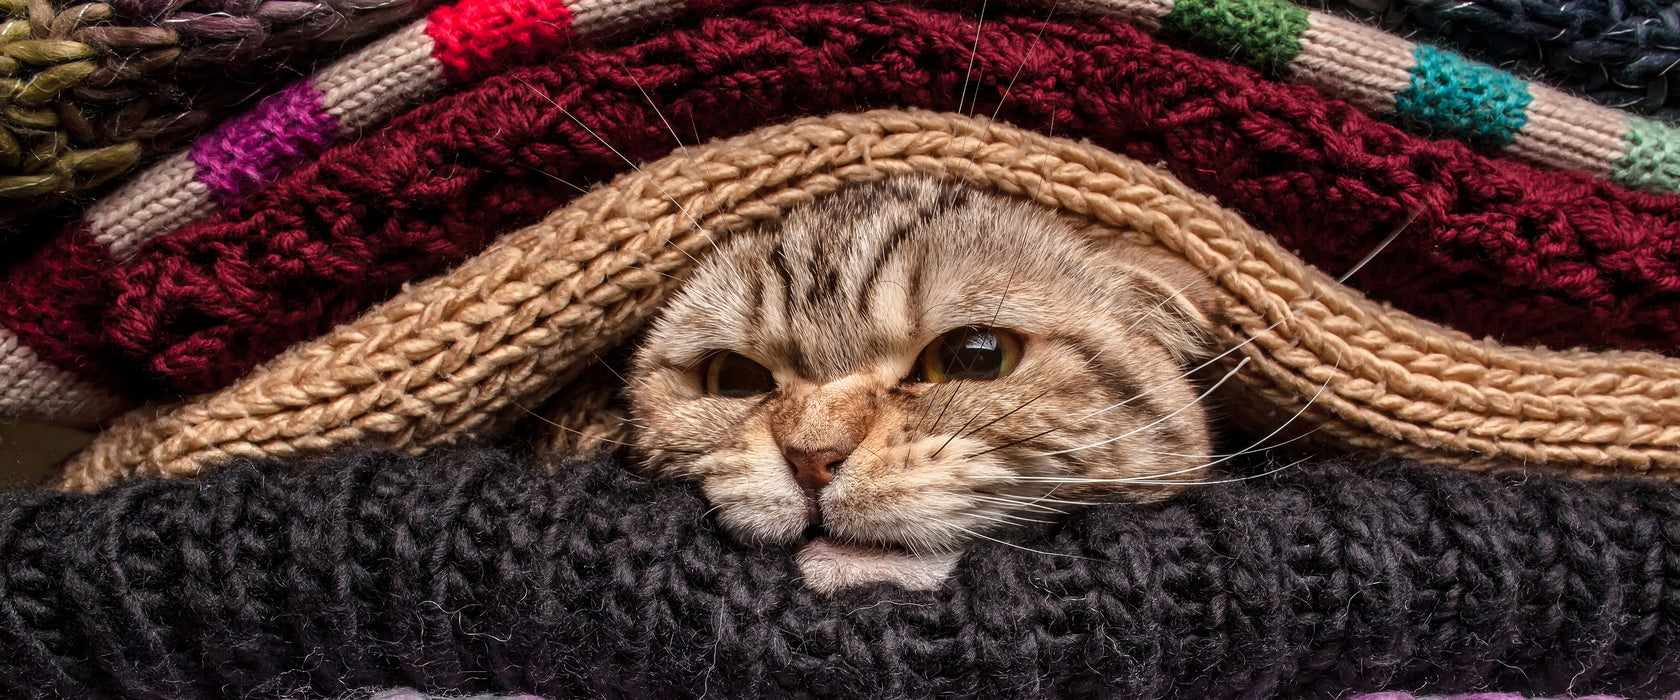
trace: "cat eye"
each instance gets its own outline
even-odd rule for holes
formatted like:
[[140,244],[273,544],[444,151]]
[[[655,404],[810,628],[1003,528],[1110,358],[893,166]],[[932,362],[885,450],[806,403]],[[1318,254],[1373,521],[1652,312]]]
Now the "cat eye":
[[740,354],[726,351],[715,354],[707,360],[704,375],[704,386],[706,394],[734,398],[744,398],[760,395],[775,390],[776,382],[770,370]]
[[958,380],[991,380],[1006,376],[1014,369],[1021,355],[1022,342],[1018,335],[1006,330],[986,327],[970,326],[949,331],[928,345],[922,352],[909,381],[939,383]]

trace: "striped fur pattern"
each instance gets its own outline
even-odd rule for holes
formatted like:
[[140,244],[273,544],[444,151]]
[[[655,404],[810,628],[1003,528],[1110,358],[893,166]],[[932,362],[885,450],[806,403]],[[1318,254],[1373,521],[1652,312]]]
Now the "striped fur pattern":
[[[1098,251],[1049,210],[963,185],[918,176],[855,186],[791,211],[781,223],[728,240],[700,267],[652,328],[630,379],[637,445],[653,473],[698,480],[725,530],[745,542],[798,547],[809,585],[823,591],[881,579],[918,589],[936,585],[966,544],[1008,529],[1051,520],[1082,500],[1101,497],[1157,498],[1198,479],[1211,445],[1206,415],[1184,365],[1204,353],[1207,318],[1194,302],[1203,280],[1184,263],[1141,248]],[[917,375],[917,357],[947,332],[967,327],[1001,328],[1021,338],[1020,362],[1004,377],[932,383]],[[775,390],[744,399],[708,394],[705,373],[709,360],[724,352],[740,353],[773,373]],[[798,456],[826,450],[840,457],[827,484],[813,489],[798,479]]]

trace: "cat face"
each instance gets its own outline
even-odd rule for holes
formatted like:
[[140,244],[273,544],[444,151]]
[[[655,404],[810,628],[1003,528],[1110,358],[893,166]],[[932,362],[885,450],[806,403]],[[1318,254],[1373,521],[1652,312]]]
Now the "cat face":
[[1075,502],[1097,497],[1157,498],[1175,487],[1148,481],[1193,482],[1211,445],[1197,389],[1184,376],[1187,361],[1201,351],[1203,315],[1178,292],[1200,277],[1181,261],[1157,254],[1098,251],[1047,209],[964,186],[920,177],[851,187],[791,212],[775,227],[734,236],[705,261],[656,322],[636,359],[630,394],[638,448],[653,472],[697,480],[727,533],[749,543],[852,545],[859,553],[935,555],[959,551],[973,539],[1057,516]]

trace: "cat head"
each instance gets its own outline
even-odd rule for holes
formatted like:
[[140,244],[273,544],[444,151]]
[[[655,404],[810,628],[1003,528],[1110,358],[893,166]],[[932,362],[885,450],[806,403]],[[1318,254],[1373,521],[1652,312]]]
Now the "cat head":
[[851,187],[791,211],[777,224],[731,237],[703,262],[653,325],[635,361],[630,393],[637,447],[654,473],[698,480],[725,531],[746,542],[795,545],[814,538],[921,554],[959,551],[972,539],[1056,515],[1071,503],[1097,497],[1157,498],[1198,477],[1210,444],[1206,416],[1185,370],[1204,350],[1206,317],[1186,292],[1202,278],[1181,259],[1144,250],[1099,250],[1079,235],[1072,223],[1037,205],[931,178],[897,178]]

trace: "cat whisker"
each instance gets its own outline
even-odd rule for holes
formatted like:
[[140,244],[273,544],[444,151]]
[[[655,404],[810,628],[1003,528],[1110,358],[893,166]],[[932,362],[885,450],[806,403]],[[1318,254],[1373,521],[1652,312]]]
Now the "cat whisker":
[[1028,518],[1023,516],[1019,516],[1006,514],[999,514],[1000,517],[1013,521],[1023,522],[1027,522],[1052,525],[1057,524],[1053,521],[1040,519]]
[[[1181,294],[1194,284],[1193,282],[1184,286],[1149,310],[1131,325],[1092,354],[1080,367],[1081,371],[1087,368],[1109,348],[1125,339],[1127,335],[1155,311]],[[967,436],[975,435],[1048,395],[1063,388],[1075,375],[1070,375],[1049,388],[1005,413],[970,432]],[[984,411],[984,407],[976,415]]]
[[[1114,338],[1107,342],[1080,366],[1080,370],[1086,369],[1111,347],[1125,339],[1129,333],[1140,325],[1155,312],[1182,294],[1195,284],[1194,281],[1181,287],[1172,294],[1162,300],[1152,307]],[[1071,380],[1074,375],[1070,375],[1022,404],[974,430],[969,437],[980,432],[1044,397],[1065,387],[1067,381]],[[1190,373],[1187,373],[1172,381],[1179,380]],[[1033,437],[1040,437],[1048,432]]]
[[1165,481],[1155,477],[1125,477],[1103,478],[1065,477],[1038,477],[1024,476],[1008,477],[1013,480],[1047,482],[1059,484],[1123,484],[1146,485],[1208,485],[1230,483],[1263,477],[1303,463],[1317,455],[1303,458],[1281,467],[1258,474],[1228,479],[1207,481]]
[[[515,405],[540,421],[553,427],[582,437],[626,447],[635,448],[635,444],[610,439],[582,432],[559,423],[537,413],[516,400]],[[668,451],[690,454],[704,454],[700,451],[693,451],[674,448],[656,448]],[[623,422],[629,422],[619,419]]]
[[1157,485],[1181,485],[1200,486],[1233,483],[1265,477],[1297,466],[1317,456],[1311,455],[1282,466],[1257,474],[1218,480],[1204,481],[1162,481],[1145,479],[1130,483]]
[[[963,86],[959,96],[956,112],[961,115],[963,111],[963,105],[967,98],[967,92],[971,79],[975,62],[978,54],[978,46],[984,25],[984,19],[987,7],[986,0],[982,0],[977,20],[976,32],[967,69]],[[975,98],[977,103],[979,90],[977,86]]]
[[[948,438],[929,458],[934,459],[975,420],[985,411],[984,405],[981,409],[977,410],[973,416],[954,432]],[[1000,297],[989,325],[995,326],[999,315],[1012,285],[1014,271],[1012,270]],[[955,394],[951,397],[954,401]],[[938,425],[937,419],[934,426]]]
[[1055,524],[1049,521],[1031,519],[999,513],[995,515],[987,515],[983,513],[973,512],[969,512],[968,516],[982,519],[1006,525],[1011,525],[1010,520],[1015,520],[1038,523],[1049,524]]
[[[950,392],[950,396],[945,403],[929,428],[929,433],[937,428],[943,417],[963,387],[968,382],[960,381],[946,382],[946,384],[953,387]],[[949,444],[950,440],[949,438],[945,444]],[[956,434],[952,433],[953,440]],[[937,452],[933,456],[937,456]]]
[[975,429],[967,435],[971,436],[977,434],[989,427],[1006,418],[1051,393],[1065,386],[1065,381],[1055,385],[989,422]]
[[1040,44],[1048,24],[1054,16],[1059,6],[1060,0],[1055,0],[1052,4],[1032,43],[1023,56],[1020,64],[1005,89],[1001,94],[996,108],[991,116],[992,121],[996,121],[1014,85],[1023,71],[1026,64]]
[[933,519],[937,524],[963,532],[975,537],[1020,550],[1036,554],[1055,557],[1062,557],[1101,562],[1102,560],[1080,555],[1043,551],[1008,542],[985,535],[952,523],[937,519]]
[[1258,441],[1246,448],[1232,453],[1214,454],[1190,454],[1150,450],[1142,450],[1141,452],[1146,454],[1194,459],[1218,460],[1262,452],[1279,448],[1306,438],[1317,432],[1320,428],[1314,427],[1299,435],[1271,445],[1260,445]]
[[[1077,501],[1060,499],[1053,499],[1046,497],[1037,497],[1032,500],[1033,503],[1041,503],[1045,502],[1070,505],[1085,506],[1091,506],[1102,505],[1102,503],[1096,502]],[[1052,488],[1059,488],[1059,485]]]
[[[1040,457],[1053,456],[1075,452],[1111,443],[1155,426],[1174,417],[1190,407],[1195,406],[1221,386],[1244,367],[1251,359],[1244,358],[1215,383],[1195,398],[1171,412],[1143,426],[1123,434],[1093,444],[1052,452],[1042,453],[1033,456]],[[1103,409],[1087,415],[1086,418],[1120,407],[1155,390],[1151,389]],[[1051,432],[1060,428],[1054,428],[1031,438],[1023,439],[977,453],[973,457],[983,455],[1006,447],[1010,447]],[[1155,389],[1168,385],[1164,383]]]
[[[1119,403],[1086,415],[1072,421],[1028,437],[969,456],[976,457],[988,452],[1009,447],[1042,437],[1128,403],[1133,399],[1140,398],[1200,371],[1257,340],[1260,334],[1273,330],[1292,319],[1306,308],[1306,304],[1292,306],[1290,311],[1277,321],[1240,342],[1175,377]],[[1390,233],[1371,251],[1335,281],[1340,285],[1356,274],[1388,247],[1420,216],[1423,210],[1421,206],[1411,212],[1406,219]],[[1329,292],[1327,288],[1321,290],[1307,301],[1316,301]]]
[[600,366],[608,371],[620,381],[628,385],[629,381],[610,364],[605,361],[597,352],[592,350],[591,354]]
[[1310,435],[1312,431],[1275,445],[1266,447],[1261,447],[1264,443],[1284,430],[1302,415],[1322,393],[1329,383],[1327,378],[1316,393],[1298,410],[1288,419],[1267,435],[1258,439],[1247,448],[1240,451],[1214,458],[1210,461],[1195,466],[1154,475],[1147,478],[1156,478],[1174,476],[1208,468],[1242,455],[1265,449],[1273,449]]
[[589,190],[554,174],[533,166],[525,165],[526,169],[554,180],[570,187],[576,190],[581,194],[587,194]]
[[[521,80],[533,93],[542,97],[552,105],[562,114],[571,120],[615,155],[622,160],[637,173],[643,173],[642,168],[626,156],[576,116],[549,97],[529,84]],[[659,184],[657,180],[651,180],[652,184],[686,217],[690,220],[696,231],[705,236],[716,252],[718,247],[715,239],[683,205]],[[700,261],[677,245],[678,250],[682,251],[695,262]]]
[[1068,512],[1046,506],[1042,506],[1032,502],[1005,497],[993,497],[974,494],[968,494],[967,497],[973,499],[988,502],[1027,507],[1043,511],[1056,513],[1067,516]]
[[[1350,269],[1336,279],[1337,284],[1343,284],[1362,269],[1388,247],[1421,215],[1428,204],[1424,203],[1417,208],[1412,210],[1404,221],[1397,226],[1374,248]],[[1320,297],[1315,296],[1314,300]]]
[[625,71],[627,75],[635,85],[646,101],[667,128],[673,139],[686,158],[693,160],[685,143],[681,141],[674,128],[643,87],[632,71]]
[[[1080,365],[1081,371],[1086,369],[1111,347],[1126,339],[1128,335],[1158,310],[1188,290],[1195,282],[1193,281],[1183,286],[1148,310],[1114,338],[1107,342]],[[1071,375],[1049,389],[999,417],[976,429],[971,435],[975,434],[1041,398],[1046,395],[1062,388],[1076,375]]]

